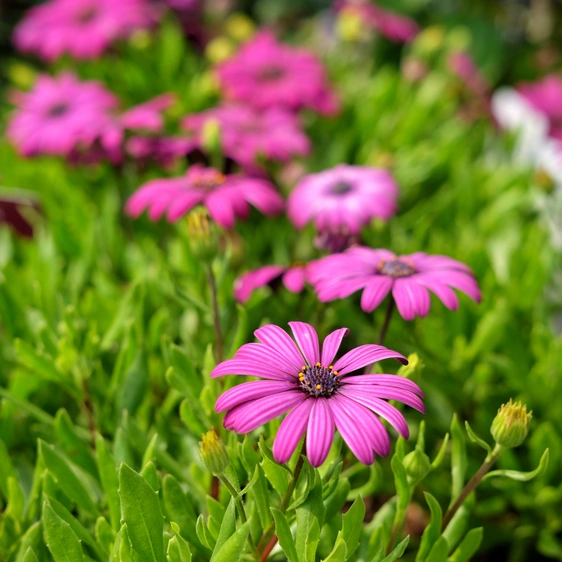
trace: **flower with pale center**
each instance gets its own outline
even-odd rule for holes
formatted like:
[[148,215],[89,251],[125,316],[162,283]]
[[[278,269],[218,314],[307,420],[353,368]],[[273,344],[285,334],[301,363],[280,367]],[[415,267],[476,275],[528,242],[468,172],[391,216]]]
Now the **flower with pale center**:
[[216,412],[226,412],[224,426],[239,433],[247,433],[288,411],[274,439],[273,452],[276,462],[286,463],[294,452],[301,438],[306,434],[306,454],[312,466],[320,466],[329,454],[336,428],[355,456],[364,464],[373,464],[376,454],[384,456],[390,452],[390,439],[387,431],[378,416],[382,417],[406,439],[409,435],[407,422],[401,412],[385,400],[398,400],[424,413],[423,394],[417,384],[400,376],[387,374],[357,374],[364,367],[380,360],[394,358],[407,365],[405,357],[382,346],[369,344],[359,346],[336,359],[342,340],[349,332],[347,328],[338,329],[327,336],[320,349],[317,333],[311,325],[301,322],[289,322],[293,337],[276,325],[265,325],[254,332],[260,343],[245,344],[236,353],[233,359],[222,362],[212,371],[211,376],[240,375],[256,376],[262,379],[238,385],[227,391],[216,402]]

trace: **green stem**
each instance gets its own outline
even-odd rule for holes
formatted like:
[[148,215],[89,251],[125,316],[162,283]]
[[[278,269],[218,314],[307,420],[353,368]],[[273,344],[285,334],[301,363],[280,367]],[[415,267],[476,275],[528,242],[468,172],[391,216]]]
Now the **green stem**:
[[389,326],[390,322],[395,306],[395,302],[394,298],[390,294],[385,316],[377,341],[377,345],[383,345],[384,340]]
[[[405,522],[406,510],[399,509],[397,504],[397,510],[395,516],[394,522],[386,553],[387,555],[391,553],[397,540],[402,534]],[[409,505],[412,496],[413,490],[413,486],[410,490],[408,503]]]
[[447,511],[443,519],[442,526],[442,530],[445,529],[455,514],[470,494],[479,484],[484,476],[494,464],[503,450],[501,446],[496,444],[495,448],[487,457],[479,469],[465,486],[452,506]]
[[216,280],[210,263],[207,267],[207,277],[211,293],[212,305],[213,322],[215,334],[216,346],[215,350],[216,352],[216,359],[219,364],[223,359],[223,343],[219,307]]

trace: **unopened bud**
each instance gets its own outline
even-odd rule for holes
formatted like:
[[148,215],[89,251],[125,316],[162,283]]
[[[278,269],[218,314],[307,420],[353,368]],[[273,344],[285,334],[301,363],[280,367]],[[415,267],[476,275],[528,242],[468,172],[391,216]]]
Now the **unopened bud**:
[[361,16],[359,12],[351,9],[343,10],[338,14],[336,22],[336,32],[341,39],[348,42],[354,42],[359,40],[361,36],[363,28],[363,24]]
[[245,41],[251,38],[255,30],[255,26],[252,20],[244,14],[240,13],[236,13],[229,17],[226,22],[226,31],[229,36],[237,41]]
[[216,37],[208,43],[205,50],[205,54],[208,60],[215,64],[217,64],[224,61],[233,55],[236,49],[235,43],[230,39],[226,37]]
[[427,455],[417,446],[415,450],[406,455],[403,460],[404,467],[409,477],[414,481],[418,481],[424,478],[430,470],[430,461]]
[[225,447],[221,439],[214,429],[202,435],[199,452],[201,459],[209,471],[213,474],[218,476],[223,474],[229,464],[229,458]]
[[501,406],[491,426],[491,433],[496,443],[505,448],[512,448],[521,445],[525,439],[528,433],[529,423],[532,417],[532,412],[527,412],[527,407],[520,402],[514,402],[510,399],[508,403]]
[[202,261],[210,261],[216,254],[218,250],[218,238],[217,227],[211,219],[206,209],[202,207],[196,207],[187,215],[187,221],[189,240],[190,246],[194,255]]

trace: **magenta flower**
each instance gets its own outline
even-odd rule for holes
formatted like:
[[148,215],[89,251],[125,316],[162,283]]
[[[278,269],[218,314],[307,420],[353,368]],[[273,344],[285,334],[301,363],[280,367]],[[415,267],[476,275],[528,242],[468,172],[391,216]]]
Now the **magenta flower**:
[[517,89],[522,95],[534,108],[547,117],[550,125],[549,135],[562,141],[562,77],[555,75],[549,75],[541,80],[534,83],[524,83],[519,85]]
[[223,426],[238,433],[247,433],[288,411],[274,440],[273,452],[275,460],[280,463],[288,462],[305,431],[307,456],[312,466],[319,467],[328,455],[336,428],[357,458],[364,464],[373,464],[376,454],[386,456],[390,450],[390,441],[387,431],[377,416],[381,416],[405,438],[409,435],[407,423],[403,415],[385,400],[398,400],[424,413],[423,393],[415,383],[403,377],[388,374],[354,375],[359,369],[383,359],[394,358],[407,365],[407,360],[400,354],[381,346],[370,344],[360,346],[334,360],[343,338],[348,332],[347,328],[338,329],[326,337],[320,350],[317,333],[311,325],[301,322],[289,322],[296,343],[286,332],[276,325],[265,325],[254,332],[260,343],[245,344],[237,351],[233,359],[222,362],[211,373],[212,378],[227,375],[248,375],[266,379],[241,384],[227,391],[216,401],[216,412],[226,412]]
[[149,218],[154,221],[158,220],[166,213],[168,221],[172,222],[176,221],[190,211],[195,205],[202,204],[207,208],[211,217],[224,228],[232,228],[236,218],[244,219],[248,216],[251,204],[266,215],[274,215],[280,213],[284,207],[283,200],[267,180],[233,175],[224,175],[215,169],[194,165],[182,177],[151,180],[140,187],[127,202],[126,212],[136,218],[147,208]]
[[192,139],[179,137],[141,136],[132,136],[125,142],[125,151],[134,158],[141,161],[155,161],[162,167],[166,169],[171,168],[179,158],[185,156],[195,148],[195,144]]
[[202,112],[198,114],[187,116],[182,123],[185,128],[195,133],[195,140],[202,149],[202,132],[206,124],[213,120],[217,122],[220,128],[220,137],[223,153],[246,168],[253,169],[261,158],[286,162],[294,156],[307,155],[310,151],[310,142],[300,127],[299,118],[286,110],[276,107],[259,112],[248,106],[238,105],[225,105]]
[[307,278],[307,266],[304,264],[297,264],[292,266],[268,265],[248,272],[239,277],[235,282],[234,287],[234,295],[237,300],[243,303],[247,301],[255,290],[280,279],[287,290],[294,293],[299,293],[303,291]]
[[77,148],[87,149],[112,126],[112,112],[117,108],[118,102],[117,98],[104,88],[102,84],[92,81],[81,82],[73,74],[65,73],[57,77],[40,75],[33,89],[29,93],[18,92],[11,97],[18,107],[8,126],[7,136],[19,150],[21,154],[27,157],[41,154],[68,155]]
[[262,31],[242,47],[235,56],[218,66],[217,72],[220,83],[228,98],[248,104],[258,109],[265,109],[273,107],[282,107],[292,110],[308,107],[325,114],[335,113],[338,108],[337,98],[328,85],[323,67],[314,54],[304,49],[293,48],[279,43],[270,31]]
[[369,313],[379,306],[386,296],[391,292],[400,315],[406,320],[412,320],[417,316],[424,317],[430,312],[430,298],[428,290],[434,293],[449,310],[457,310],[459,303],[453,288],[461,291],[478,303],[481,299],[480,290],[470,268],[464,264],[446,256],[430,255],[420,252],[399,257],[387,250],[362,247],[353,247],[340,254],[331,255],[309,264],[309,278],[322,302],[345,298],[359,290],[363,290],[360,308]]
[[135,30],[149,26],[155,20],[155,9],[148,0],[51,0],[29,10],[25,17],[15,29],[14,38],[15,45],[19,50],[36,54],[43,59],[49,61],[55,60],[64,54],[68,54],[77,59],[91,59],[100,56],[115,40],[126,37]]
[[470,53],[464,51],[451,54],[447,60],[448,68],[454,73],[464,82],[468,89],[478,96],[487,96],[490,89],[489,83],[476,64]]
[[299,229],[312,220],[319,231],[345,227],[351,234],[358,234],[362,226],[367,224],[375,217],[387,220],[396,212],[397,187],[390,173],[384,169],[345,165],[341,164],[329,170],[306,176],[298,183],[288,200],[288,217]]

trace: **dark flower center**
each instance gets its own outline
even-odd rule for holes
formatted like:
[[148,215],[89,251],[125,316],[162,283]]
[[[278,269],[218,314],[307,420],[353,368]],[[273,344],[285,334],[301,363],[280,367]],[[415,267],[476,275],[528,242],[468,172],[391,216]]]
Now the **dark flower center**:
[[98,9],[94,6],[92,6],[87,8],[80,12],[77,16],[77,22],[85,24],[90,22],[97,17],[98,13]]
[[410,264],[401,260],[397,259],[395,260],[385,261],[381,261],[378,266],[377,269],[381,274],[390,276],[395,278],[406,277],[411,276],[415,272],[414,267]]
[[279,80],[281,78],[285,75],[285,71],[281,66],[272,65],[263,69],[259,74],[260,80],[266,82]]
[[51,107],[48,112],[48,116],[53,117],[58,117],[64,114],[68,111],[69,107],[69,105],[63,102],[61,102]]
[[330,187],[330,194],[339,196],[340,195],[345,195],[353,190],[353,186],[349,183],[345,181],[341,180],[336,183]]
[[327,397],[332,396],[340,384],[337,371],[333,370],[333,366],[325,367],[318,363],[313,366],[304,366],[298,376],[299,380],[298,387],[310,396],[318,397],[321,396]]
[[192,180],[192,184],[195,188],[200,189],[207,192],[211,191],[215,188],[224,183],[226,178],[223,174],[215,170],[205,170],[205,172]]

